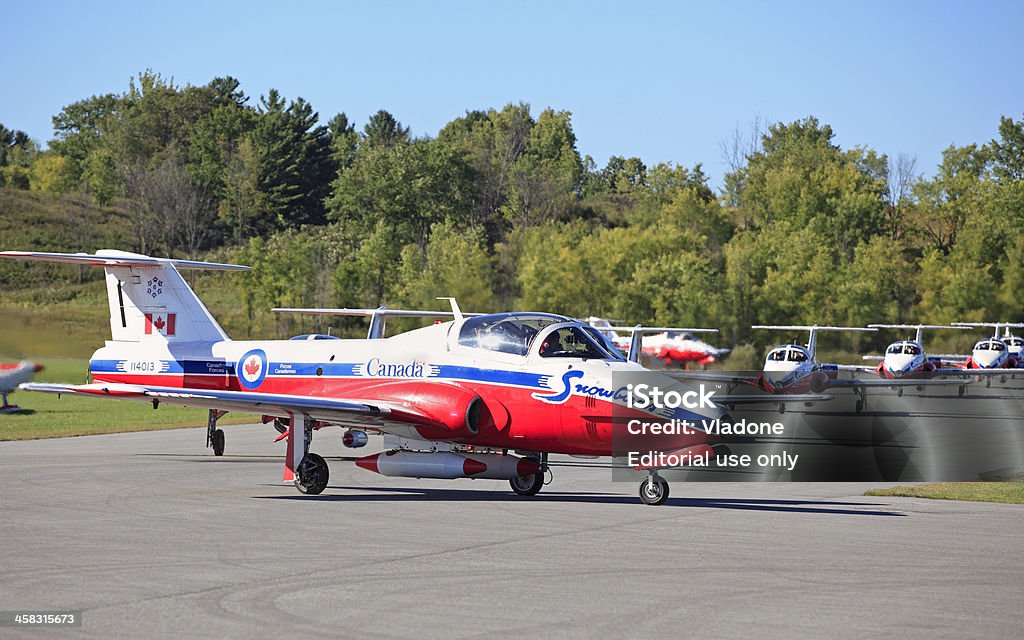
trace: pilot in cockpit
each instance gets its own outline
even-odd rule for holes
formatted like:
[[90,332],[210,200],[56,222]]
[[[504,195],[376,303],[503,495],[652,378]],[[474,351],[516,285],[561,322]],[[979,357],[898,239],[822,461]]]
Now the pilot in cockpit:
[[563,350],[558,333],[558,331],[552,331],[544,340],[539,350],[539,355],[543,357],[547,357],[560,352]]

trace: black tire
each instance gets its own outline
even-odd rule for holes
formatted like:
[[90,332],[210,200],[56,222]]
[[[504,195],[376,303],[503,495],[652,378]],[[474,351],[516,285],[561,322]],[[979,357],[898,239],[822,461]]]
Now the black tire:
[[511,489],[518,495],[523,496],[533,496],[540,492],[544,484],[544,479],[545,475],[542,471],[534,474],[513,478],[509,480]]
[[904,389],[902,388],[898,388],[897,391],[897,397],[902,397],[904,393]]
[[862,412],[864,408],[864,404],[862,400],[857,400],[855,407],[855,411],[856,413],[860,413]]
[[211,442],[214,454],[219,457],[223,455],[225,448],[225,435],[222,429],[215,429],[211,438]]
[[668,482],[658,476],[650,476],[641,483],[639,489],[639,496],[641,500],[645,505],[654,506],[661,505],[668,499],[670,491]]
[[296,470],[294,484],[301,493],[309,495],[318,495],[327,487],[329,479],[329,469],[325,460],[317,454],[308,452]]
[[965,395],[966,391],[966,387],[965,385],[961,385],[958,389],[958,395],[959,397],[963,397]]

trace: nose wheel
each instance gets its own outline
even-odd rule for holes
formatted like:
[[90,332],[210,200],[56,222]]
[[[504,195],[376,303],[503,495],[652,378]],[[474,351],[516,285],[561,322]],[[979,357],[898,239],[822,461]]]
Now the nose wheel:
[[224,431],[216,427],[218,419],[228,412],[212,409],[210,409],[208,415],[207,442],[207,446],[213,449],[214,455],[219,457],[223,455],[225,450],[225,436]]
[[669,498],[669,483],[656,474],[651,474],[640,484],[639,491],[639,496],[642,503],[646,505],[655,506],[663,504]]

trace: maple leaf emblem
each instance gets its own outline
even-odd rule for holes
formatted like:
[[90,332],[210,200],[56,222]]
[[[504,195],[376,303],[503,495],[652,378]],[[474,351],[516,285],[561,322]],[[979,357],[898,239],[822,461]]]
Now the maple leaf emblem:
[[153,324],[157,329],[162,331],[166,323],[165,322],[162,316],[158,316]]
[[259,359],[255,356],[248,360],[244,366],[245,373],[249,376],[255,376],[259,372],[260,368],[260,363]]

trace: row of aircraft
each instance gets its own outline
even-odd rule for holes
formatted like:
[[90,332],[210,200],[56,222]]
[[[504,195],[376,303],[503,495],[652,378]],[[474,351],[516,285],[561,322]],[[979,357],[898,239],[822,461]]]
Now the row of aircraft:
[[[516,495],[535,496],[551,478],[550,453],[587,457],[613,455],[613,431],[620,432],[626,419],[652,420],[651,410],[631,407],[612,378],[636,373],[665,390],[695,393],[679,379],[689,377],[753,384],[769,394],[715,394],[713,403],[658,409],[658,420],[686,421],[699,427],[653,440],[650,446],[677,456],[705,456],[726,446],[703,425],[728,419],[727,411],[739,405],[809,403],[831,400],[821,392],[837,387],[852,387],[866,402],[866,388],[929,384],[966,384],[963,378],[950,381],[910,378],[839,379],[836,366],[817,363],[815,349],[818,332],[851,329],[840,327],[763,327],[809,330],[809,343],[782,345],[771,350],[763,371],[752,379],[710,372],[649,371],[640,364],[644,335],[699,332],[665,327],[630,327],[626,358],[608,334],[622,329],[605,325],[605,333],[581,320],[548,313],[465,314],[451,298],[449,311],[369,309],[274,309],[279,312],[366,316],[371,321],[366,339],[345,339],[312,333],[287,340],[231,340],[180,273],[185,270],[246,271],[246,266],[160,258],[106,249],[92,254],[0,251],[1,258],[103,267],[106,279],[112,338],[92,355],[88,384],[22,383],[19,388],[32,391],[195,407],[209,410],[205,441],[217,457],[225,454],[225,434],[216,424],[227,411],[252,413],[273,424],[287,442],[284,475],[303,494],[319,494],[329,486],[328,462],[311,450],[314,434],[331,425],[343,428],[342,442],[351,449],[366,446],[370,435],[384,436],[384,452],[356,458],[356,466],[387,476],[422,478],[486,478],[507,480]],[[640,501],[653,506],[665,502],[669,485],[652,466],[639,486]],[[433,325],[385,337],[385,322],[392,317],[434,318]],[[987,361],[976,352],[971,361],[983,369]]]

